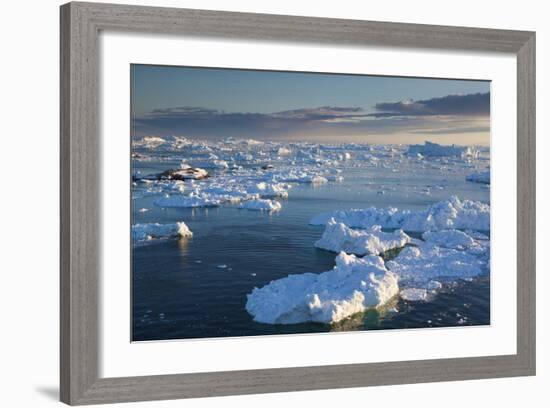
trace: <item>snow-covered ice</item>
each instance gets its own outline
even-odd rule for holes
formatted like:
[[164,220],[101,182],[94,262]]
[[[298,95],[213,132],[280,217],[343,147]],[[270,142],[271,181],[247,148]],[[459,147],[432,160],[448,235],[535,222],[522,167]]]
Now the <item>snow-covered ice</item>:
[[476,256],[464,251],[460,251],[453,249],[444,248],[428,243],[415,247],[407,247],[402,250],[397,257],[386,263],[387,268],[398,276],[400,282],[410,287],[420,287],[435,279],[461,279],[477,277],[485,271],[487,266],[483,260]]
[[464,249],[470,247],[475,244],[474,239],[469,235],[462,231],[453,229],[454,230],[428,231],[422,234],[422,238],[428,242],[442,247],[456,249]]
[[178,229],[178,235],[181,237],[192,237],[193,235],[192,231],[189,228],[184,222],[179,222],[177,223]]
[[247,297],[246,309],[254,318],[256,322],[275,324],[289,324],[310,321],[328,323],[338,322],[357,313],[363,312],[370,308],[381,307],[399,293],[397,276],[385,268],[382,258],[372,255],[359,258],[353,255],[348,255],[342,252],[336,257],[336,265],[332,270],[318,274],[310,273],[289,276],[272,282],[261,288],[255,288]]
[[399,210],[393,207],[385,208],[376,208],[341,210],[319,214],[311,219],[310,224],[315,225],[326,225],[331,218],[350,227],[363,228],[369,228],[375,225],[379,225],[383,228],[400,228],[406,231],[422,232],[432,230],[451,229],[449,228],[459,229],[490,230],[490,206],[479,201],[461,200],[453,195],[450,199],[430,205],[427,210],[414,211],[410,210]]
[[145,241],[149,241],[154,239],[176,237],[192,237],[193,233],[184,222],[178,222],[176,223],[163,224],[157,223],[141,223],[132,225],[131,230],[132,240],[136,242]]
[[176,195],[160,198],[154,201],[154,205],[161,207],[178,207],[183,208],[206,207],[212,207],[219,206],[221,202],[216,199],[212,199],[206,196],[188,195],[190,196],[180,195]]
[[407,155],[412,156],[420,155],[426,157],[456,156],[463,158],[470,157],[476,158],[479,154],[479,151],[475,148],[469,146],[443,145],[426,141],[424,145],[410,145],[407,151]]
[[366,230],[355,230],[348,227],[345,224],[337,222],[332,218],[328,222],[321,238],[314,244],[316,247],[339,253],[341,251],[358,255],[363,255],[367,254],[378,255],[392,249],[402,247],[411,241],[410,237],[401,230],[397,230],[391,233],[381,231],[381,227],[377,225],[373,226]]
[[269,211],[277,211],[282,208],[281,204],[277,201],[268,199],[257,199],[253,200],[246,201],[240,204],[239,208],[244,209],[252,210]]
[[265,198],[281,197],[286,198],[288,197],[288,189],[291,187],[286,184],[282,183],[271,183],[261,182],[253,185],[247,188],[246,191],[251,194],[258,194],[260,197]]

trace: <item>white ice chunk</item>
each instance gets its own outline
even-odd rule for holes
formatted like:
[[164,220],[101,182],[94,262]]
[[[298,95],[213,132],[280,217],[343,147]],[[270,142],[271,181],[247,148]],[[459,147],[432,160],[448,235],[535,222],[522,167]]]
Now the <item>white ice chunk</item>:
[[141,139],[135,140],[132,141],[133,147],[132,145],[133,148],[140,147],[144,147],[150,149],[154,149],[166,143],[166,140],[160,137],[156,136],[146,136]]
[[250,193],[241,188],[237,185],[230,187],[222,187],[213,185],[202,189],[203,190],[196,189],[195,192],[198,196],[202,196],[221,203],[226,202],[234,203],[238,203],[244,200],[255,199],[259,198],[259,194]]
[[430,281],[439,278],[450,278],[463,279],[475,277],[483,273],[486,262],[476,256],[464,251],[459,251],[454,249],[442,248],[426,242],[425,244],[417,247],[407,247],[403,249],[397,257],[386,263],[387,268],[398,276],[400,281],[407,286],[421,286],[425,285]]
[[456,229],[490,230],[490,205],[481,202],[469,200],[461,200],[454,195],[450,199],[433,204],[426,210],[399,210],[395,208],[376,208],[341,210],[319,214],[311,219],[310,224],[315,225],[324,225],[332,218],[350,227],[363,228],[368,228],[378,224],[384,228],[400,228],[406,231],[415,231],[422,232],[431,230]]
[[277,151],[277,155],[280,156],[286,156],[291,154],[292,152],[289,148],[282,146],[284,147],[280,147]]
[[461,231],[457,230],[441,230],[439,231],[428,231],[423,233],[422,238],[428,242],[442,247],[456,249],[462,249],[470,247],[476,243],[473,238],[467,234]]
[[409,156],[416,156],[421,155],[425,157],[456,156],[464,158],[477,158],[479,155],[479,150],[473,147],[467,146],[461,146],[453,145],[449,146],[441,145],[427,141],[426,140],[424,145],[410,145],[406,153]]
[[179,222],[177,223],[178,231],[177,230],[178,234],[181,237],[192,237],[193,235],[192,231],[189,228],[184,222]]
[[412,239],[401,230],[397,230],[391,233],[382,232],[380,226],[374,226],[366,230],[355,230],[348,227],[344,224],[331,219],[327,224],[321,239],[314,244],[316,247],[339,253],[342,251],[359,255],[371,254],[378,255],[388,250],[401,247],[407,244]]
[[131,229],[132,241],[146,241],[159,238],[182,237],[190,237],[193,235],[191,231],[184,222],[178,222],[176,223],[165,224],[155,223],[144,223],[132,225]]
[[256,322],[275,324],[290,324],[310,321],[328,323],[334,323],[371,308],[382,306],[399,293],[397,277],[385,267],[382,258],[375,256],[367,256],[360,258],[341,252],[336,259],[336,266],[331,270],[320,274],[310,273],[289,276],[272,282],[261,288],[255,288],[249,296],[245,308],[254,318]]
[[259,194],[263,198],[281,197],[286,198],[288,197],[287,185],[282,183],[271,183],[261,182],[247,188],[247,192],[254,194]]
[[281,204],[277,201],[268,199],[258,199],[246,201],[240,204],[239,208],[243,209],[254,210],[277,211],[282,208]]
[[191,208],[200,207],[214,207],[220,205],[220,200],[212,199],[206,196],[194,195],[187,195],[189,196],[181,195],[177,195],[165,197],[160,198],[154,201],[154,205],[161,207]]
[[315,176],[309,177],[304,178],[304,181],[309,182],[316,185],[328,183],[328,179],[322,176],[316,175]]

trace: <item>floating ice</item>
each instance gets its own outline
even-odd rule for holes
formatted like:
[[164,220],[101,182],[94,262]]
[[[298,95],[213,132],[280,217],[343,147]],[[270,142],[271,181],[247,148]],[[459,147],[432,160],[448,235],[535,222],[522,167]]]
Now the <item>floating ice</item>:
[[463,158],[477,158],[479,155],[479,150],[469,146],[459,146],[455,145],[447,146],[441,145],[427,141],[426,140],[424,145],[410,145],[406,153],[408,156],[416,156],[421,155],[427,157],[456,156]]
[[154,201],[154,205],[161,207],[191,208],[200,207],[214,207],[220,205],[220,200],[212,199],[206,196],[192,195],[187,196],[183,195],[178,195],[163,197],[158,199]]
[[400,228],[406,231],[415,231],[422,232],[432,230],[448,229],[452,228],[459,229],[490,230],[490,205],[481,202],[469,200],[461,200],[454,195],[450,199],[433,204],[426,210],[415,211],[407,210],[399,210],[395,208],[377,208],[342,210],[319,214],[311,219],[310,224],[315,225],[325,225],[332,218],[350,227],[363,228],[369,228],[375,225],[379,225],[383,228]]
[[239,208],[243,209],[254,210],[277,211],[282,208],[281,204],[277,201],[268,199],[259,199],[253,200],[246,201],[240,204]]
[[446,279],[444,278],[461,279],[472,278],[481,275],[486,269],[486,262],[474,255],[464,251],[459,251],[454,249],[442,248],[429,243],[426,243],[417,247],[407,247],[403,249],[397,257],[386,263],[387,268],[398,276],[400,283],[403,282],[405,286],[414,287],[421,287],[433,280],[439,278]]
[[372,255],[359,258],[341,252],[336,259],[336,266],[331,270],[320,274],[310,273],[289,276],[272,282],[261,288],[255,288],[247,297],[246,310],[253,316],[255,321],[262,323],[279,324],[290,324],[311,321],[315,322],[332,323],[340,321],[354,314],[366,311],[368,309],[382,306],[399,293],[396,275],[386,269],[382,258]]
[[322,176],[316,175],[315,176],[304,178],[304,181],[309,182],[313,184],[324,184],[328,182],[328,179]]
[[251,194],[259,194],[263,198],[267,198],[280,197],[287,198],[288,196],[287,185],[282,183],[271,183],[261,182],[246,188],[247,192]]
[[277,155],[280,156],[286,156],[291,154],[292,152],[289,148],[282,146],[284,147],[280,147],[277,151]]
[[195,189],[194,192],[197,196],[201,196],[221,203],[226,202],[234,203],[238,203],[244,200],[257,199],[259,198],[259,195],[255,193],[250,193],[243,188],[237,185],[229,186],[222,186],[212,185],[202,189],[198,188]]
[[197,168],[201,170],[204,169],[226,169],[230,166],[228,164],[225,160],[221,160],[213,159],[215,160],[211,160],[201,161],[193,160],[187,164],[183,164],[186,166],[192,168]]
[[178,229],[178,235],[181,237],[192,237],[193,235],[193,233],[192,232],[184,222],[179,222],[177,223]]
[[152,223],[145,223],[132,225],[131,230],[132,240],[136,242],[141,241],[146,241],[161,238],[178,237],[192,237],[192,233],[188,227],[184,222],[179,222],[175,223],[166,224]]
[[466,176],[466,181],[474,182],[484,184],[490,184],[490,172],[488,169],[487,171],[477,172]]
[[469,235],[461,231],[457,230],[442,230],[440,231],[429,231],[425,232],[422,236],[423,239],[428,242],[442,247],[456,249],[464,249],[470,247],[475,244],[474,239]]
[[337,222],[331,218],[326,225],[326,228],[321,238],[314,244],[316,247],[339,253],[342,251],[359,255],[371,254],[378,255],[388,250],[401,247],[407,244],[412,239],[401,230],[397,230],[392,233],[381,232],[381,226],[373,226],[366,230],[354,230],[341,223]]
[[154,149],[166,143],[166,140],[160,137],[154,136],[146,136],[141,139],[135,140],[132,142],[133,146],[133,148],[138,147],[144,147],[150,149]]

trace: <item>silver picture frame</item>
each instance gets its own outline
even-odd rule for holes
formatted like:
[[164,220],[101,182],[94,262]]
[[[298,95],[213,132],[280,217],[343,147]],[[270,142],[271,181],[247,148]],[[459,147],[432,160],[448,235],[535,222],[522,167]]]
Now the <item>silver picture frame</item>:
[[[72,2],[61,6],[60,123],[61,175],[60,208],[61,226],[60,389],[61,401],[73,405],[186,398],[369,386],[535,375],[535,36],[535,32],[364,21],[215,11]],[[99,298],[100,245],[99,208],[100,187],[99,168],[101,161],[99,145],[99,35],[101,31],[142,33],[357,46],[375,46],[474,51],[515,54],[517,58],[517,353],[512,355],[304,367],[114,378],[99,377]]]

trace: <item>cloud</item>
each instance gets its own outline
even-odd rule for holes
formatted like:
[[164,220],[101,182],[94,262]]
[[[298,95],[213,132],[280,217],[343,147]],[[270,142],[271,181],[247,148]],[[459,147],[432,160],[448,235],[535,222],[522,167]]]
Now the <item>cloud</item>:
[[304,108],[279,112],[271,114],[270,116],[278,118],[292,119],[306,121],[316,121],[329,122],[336,121],[343,122],[348,120],[351,121],[355,121],[368,115],[363,108],[357,107],[347,107],[323,106],[322,107],[312,108]]
[[408,100],[397,102],[388,102],[376,104],[374,108],[377,112],[368,115],[376,118],[382,118],[402,116],[487,116],[490,112],[490,93],[475,93],[477,94],[457,95],[453,95],[416,101],[412,100]]
[[267,140],[289,137],[319,137],[323,135],[334,135],[334,141],[339,137],[343,140],[346,136],[377,135],[431,135],[488,133],[489,121],[489,93],[485,94],[455,95],[416,101],[412,100],[388,103],[379,103],[369,110],[360,107],[334,106],[307,107],[269,113],[229,112],[203,107],[185,106],[156,109],[148,113],[133,118],[133,137],[139,137],[149,134],[168,135],[181,135],[213,139],[221,139],[229,136],[238,137],[249,137]]
[[221,132],[226,135],[254,132],[265,133],[286,133],[306,128],[310,128],[332,123],[353,123],[368,115],[361,107],[345,107],[325,106],[314,108],[305,108],[269,113],[233,113],[201,107],[184,106],[170,108],[156,109],[145,115],[135,117],[133,121],[135,129],[140,130],[155,129],[167,131],[189,133],[205,135],[210,133]]

